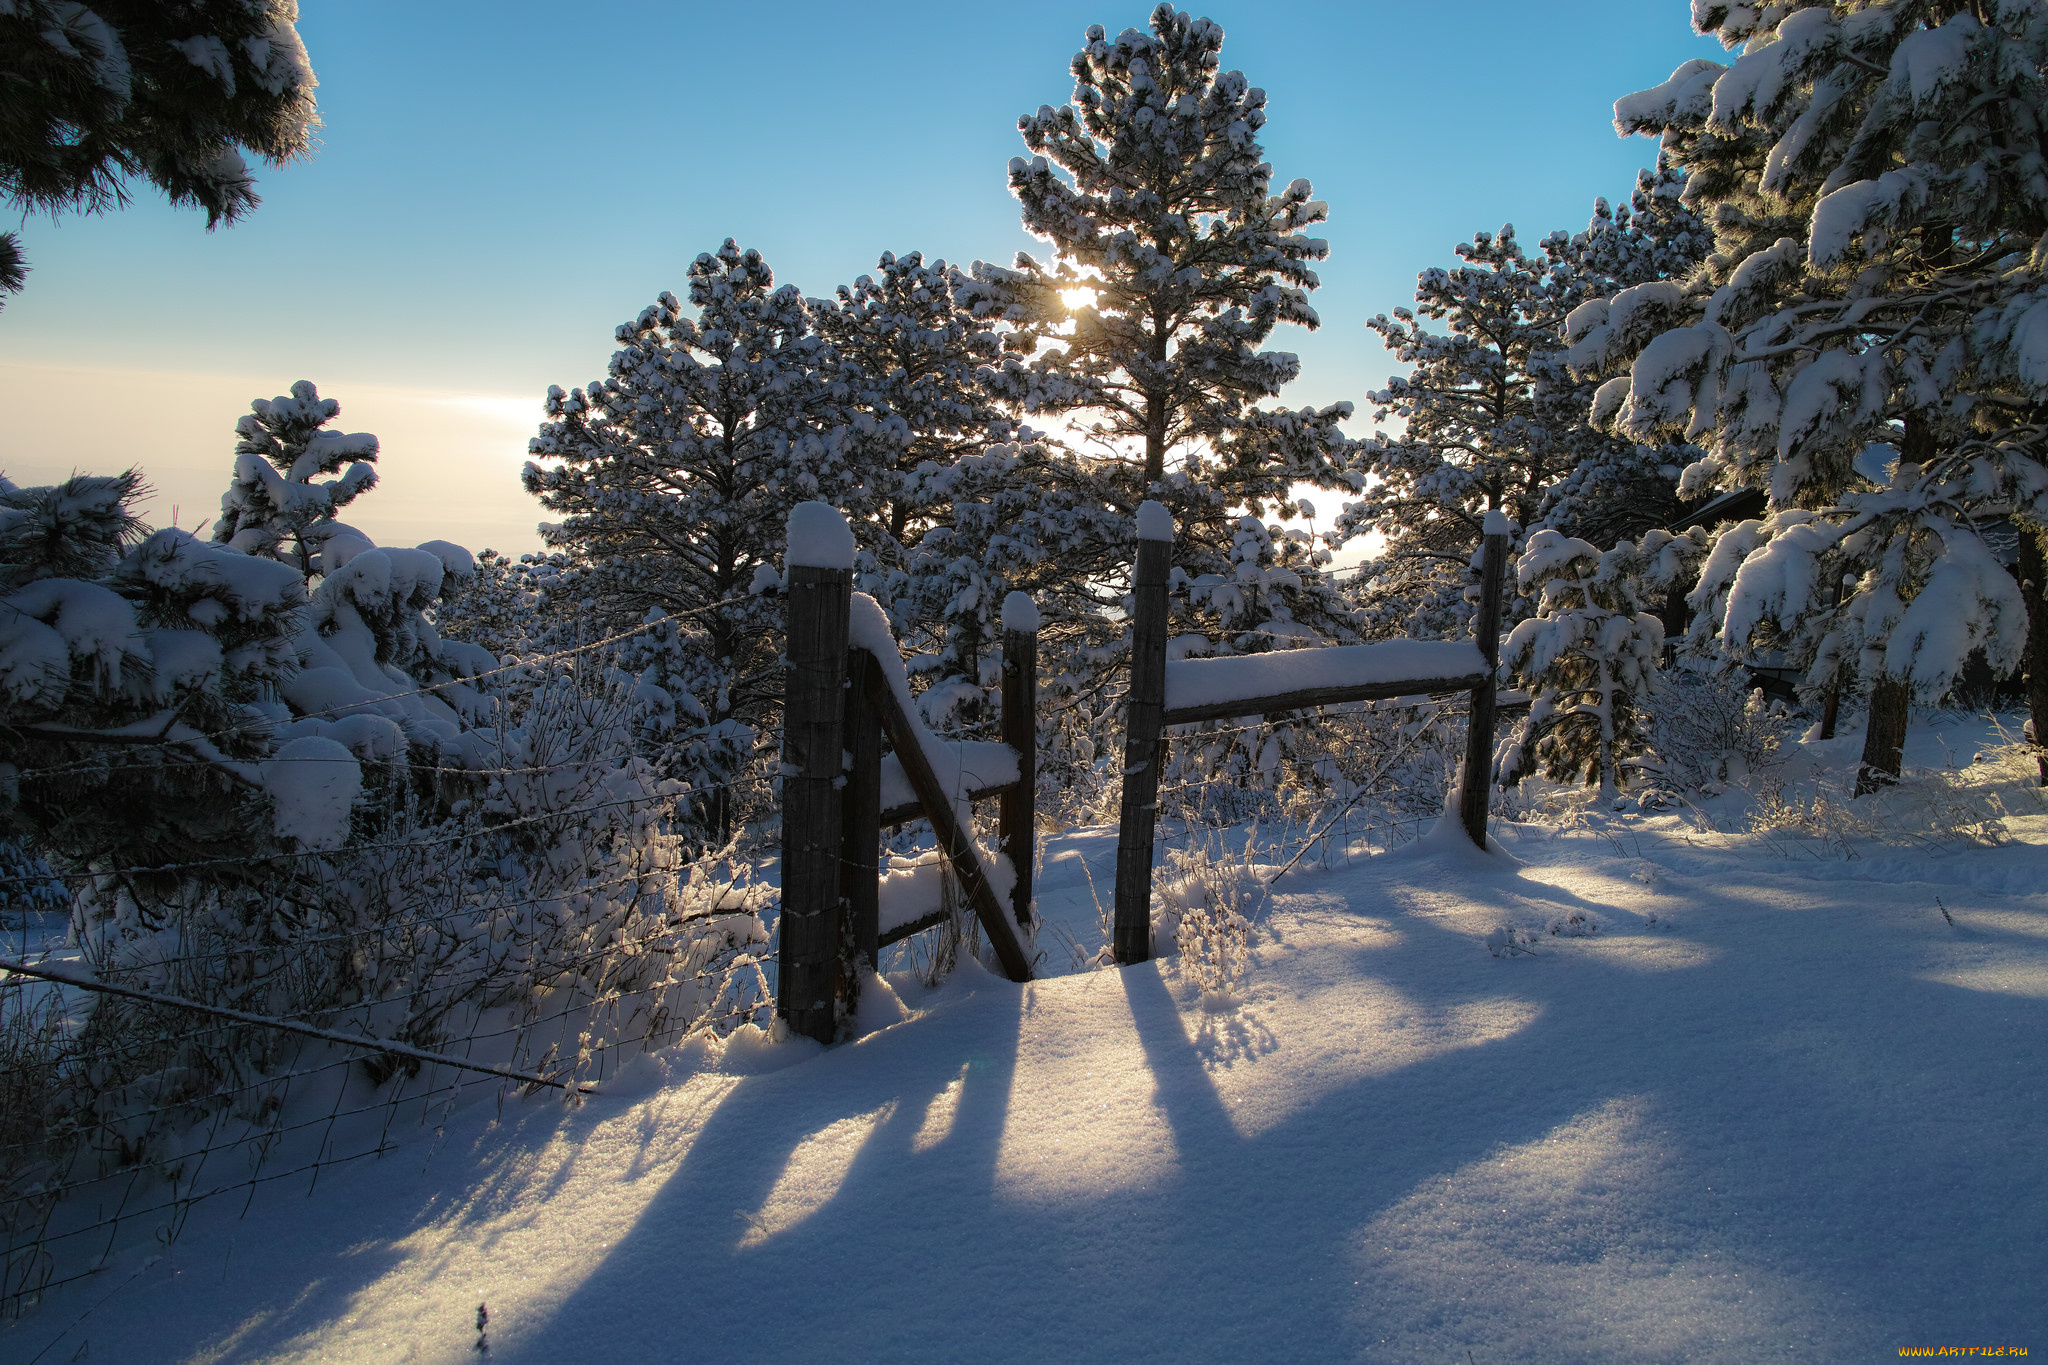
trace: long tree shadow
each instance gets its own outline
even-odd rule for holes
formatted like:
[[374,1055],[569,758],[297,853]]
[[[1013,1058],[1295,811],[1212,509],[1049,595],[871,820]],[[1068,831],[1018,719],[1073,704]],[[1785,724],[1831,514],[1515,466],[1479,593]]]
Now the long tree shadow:
[[[946,1047],[916,1035],[876,1039],[855,1076],[851,1058],[803,1069],[731,1106],[624,1243],[540,1331],[506,1344],[506,1359],[557,1360],[598,1331],[615,1343],[628,1305],[679,1293],[697,1272],[775,1285],[768,1320],[709,1311],[686,1335],[706,1356],[803,1358],[821,1343],[876,1358],[1294,1359],[1467,1349],[1496,1358],[1743,1359],[1790,1330],[1818,1354],[2012,1320],[2012,1284],[2048,1276],[2043,1194],[2015,1171],[1967,1290],[1928,1284],[1921,1216],[1955,1213],[1968,1188],[1943,1172],[2015,1159],[1999,1146],[2048,1113],[2016,1077],[2006,1122],[1993,1134],[1932,1117],[1955,1098],[1955,1061],[2005,1040],[2042,1037],[2048,1003],[1957,991],[1875,962],[1853,987],[1841,982],[1838,944],[1795,946],[1773,962],[1726,951],[1668,971],[1590,958],[1481,963],[1472,936],[1428,915],[1407,915],[1370,965],[1383,980],[1419,979],[1441,1005],[1522,999],[1532,1018],[1516,1031],[1331,1088],[1306,1107],[1247,1136],[1234,1119],[1156,963],[1110,975],[1173,1147],[1157,1177],[1037,1199],[1008,1192],[997,1166],[1021,1159],[1004,1141],[1023,996],[993,982],[944,1022]],[[1624,1200],[1641,1228],[1596,1228],[1559,1237],[1542,1252],[1595,1279],[1607,1254],[1658,1255],[1644,1300],[1566,1345],[1542,1334],[1560,1320],[1548,1305],[1527,1306],[1534,1336],[1503,1343],[1498,1313],[1474,1305],[1489,1274],[1505,1276],[1496,1293],[1521,1293],[1516,1267],[1454,1259],[1435,1269],[1395,1243],[1415,1197],[1615,1113],[1610,1157],[1641,1175]],[[719,1236],[718,1210],[765,1194],[806,1132],[883,1096],[896,1100],[818,1210],[748,1247]],[[987,1056],[991,1084],[976,1087],[972,1064],[947,1136],[918,1151],[916,1096],[938,1097],[973,1053]],[[1917,1077],[1931,1117],[1904,1121],[1880,1074]],[[1504,902],[1592,903],[1538,882],[1486,890]],[[1653,1244],[1681,1235],[1722,1274],[1694,1269]],[[624,1344],[658,1353],[660,1333],[627,1334]],[[1743,1299],[1742,1274],[1771,1292]]]
[[[2048,1001],[1926,980],[1914,961],[1865,956],[1846,972],[1840,939],[1769,935],[1766,912],[1735,909],[1702,930],[1702,951],[1663,967],[1569,944],[1535,959],[1490,960],[1465,925],[1416,907],[1442,887],[1411,864],[1412,892],[1338,887],[1376,913],[1294,936],[1325,977],[1413,995],[1438,1016],[1508,1009],[1508,1024],[1371,1068],[1379,1041],[1340,1015],[1369,996],[1328,993],[1279,1031],[1244,1013],[1247,1046],[1211,1046],[1157,963],[1021,988],[987,980],[947,998],[932,1015],[803,1065],[745,1081],[711,1113],[667,1183],[559,1303],[508,1304],[492,1354],[510,1362],[582,1359],[596,1342],[617,1359],[1048,1359],[1750,1359],[1767,1350],[1849,1359],[1888,1343],[2018,1331],[2014,1285],[2048,1282],[2048,1203],[2021,1143],[2048,1118],[2041,1085]],[[1598,902],[1518,876],[1456,886],[1457,894],[1508,910]],[[1244,1103],[1263,1069],[1278,1069],[1290,1109]],[[1070,1077],[1065,1095],[1016,1092],[1024,1052],[1038,1075]],[[261,1356],[285,1343],[274,1333],[239,1343],[223,1359]],[[1326,1061],[1303,1070],[1303,1035],[1315,1029]],[[1299,959],[1286,981],[1316,985]],[[350,1301],[337,1279],[319,1301]]]

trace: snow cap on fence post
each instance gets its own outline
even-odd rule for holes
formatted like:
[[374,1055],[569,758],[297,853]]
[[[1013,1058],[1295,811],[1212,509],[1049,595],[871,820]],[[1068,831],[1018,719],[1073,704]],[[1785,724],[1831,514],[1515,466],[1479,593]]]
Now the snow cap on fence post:
[[820,501],[804,501],[793,506],[788,514],[785,565],[847,570],[852,569],[855,553],[855,542],[844,516],[830,504]]
[[1171,542],[1174,536],[1175,528],[1172,516],[1164,505],[1154,500],[1147,500],[1141,503],[1137,511],[1137,534],[1139,539]]
[[1005,630],[1034,634],[1040,627],[1041,619],[1039,611],[1031,597],[1022,591],[1010,591],[1004,599],[1001,610],[1001,621]]
[[1490,509],[1485,513],[1483,521],[1483,536],[1504,535],[1512,537],[1515,531],[1515,524],[1504,512],[1497,509]]

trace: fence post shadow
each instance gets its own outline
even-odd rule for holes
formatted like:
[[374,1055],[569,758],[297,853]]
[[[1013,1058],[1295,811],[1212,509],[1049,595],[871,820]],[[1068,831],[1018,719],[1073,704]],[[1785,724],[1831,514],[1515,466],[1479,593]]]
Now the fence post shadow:
[[1184,1162],[1196,1162],[1218,1148],[1242,1141],[1197,1049],[1182,1029],[1180,1007],[1164,980],[1163,963],[1156,959],[1147,964],[1134,964],[1115,969],[1131,1012],[1134,1029],[1153,1079],[1157,1102],[1174,1132]]

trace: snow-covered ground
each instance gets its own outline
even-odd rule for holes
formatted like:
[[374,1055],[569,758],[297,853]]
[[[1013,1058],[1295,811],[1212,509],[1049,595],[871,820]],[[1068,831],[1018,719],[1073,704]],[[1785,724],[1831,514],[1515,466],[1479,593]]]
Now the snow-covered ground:
[[[1695,813],[1502,829],[1498,856],[1434,842],[1287,876],[1259,926],[1253,966],[1232,1002],[1197,999],[1172,961],[1010,985],[967,964],[936,992],[899,980],[903,1010],[874,1009],[866,1037],[833,1051],[740,1042],[722,1060],[700,1043],[637,1064],[579,1110],[544,1102],[472,1108],[442,1142],[324,1172],[316,1186],[203,1205],[153,1263],[137,1251],[0,1331],[6,1360],[450,1362],[475,1358],[477,1306],[488,1304],[489,1358],[502,1361],[1065,1360],[1713,1361],[1894,1359],[1902,1345],[2048,1345],[2048,807],[2012,786],[2003,847],[1924,840],[1906,825],[1844,858],[1824,836],[1708,833]],[[1112,834],[1093,830],[1051,842],[1041,903],[1079,936],[1094,929],[1080,858],[1106,896]],[[1979,733],[1916,729],[1912,759],[1967,762]],[[1588,937],[1549,933],[1576,913],[1598,924]],[[1536,950],[1498,957],[1504,926]]]

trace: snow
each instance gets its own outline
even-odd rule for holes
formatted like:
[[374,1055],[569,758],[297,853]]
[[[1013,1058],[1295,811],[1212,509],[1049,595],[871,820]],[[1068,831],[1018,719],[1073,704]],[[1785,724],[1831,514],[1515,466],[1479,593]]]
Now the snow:
[[[1853,418],[1865,384],[1865,358],[1844,350],[1828,350],[1797,371],[1786,391],[1779,421],[1778,455],[1781,461],[1789,458],[1803,440],[1816,433],[1832,430],[1834,423]],[[1882,367],[1882,355],[1874,357]]]
[[443,565],[444,581],[466,583],[474,579],[476,571],[474,558],[466,548],[449,541],[436,539],[423,542],[416,547],[420,551],[433,555]]
[[1175,528],[1171,513],[1162,503],[1148,499],[1140,504],[1137,513],[1137,534],[1139,539],[1170,542],[1174,536]]
[[1488,509],[1483,518],[1482,534],[1489,537],[1497,535],[1512,536],[1517,528],[1514,522],[1505,512],[1496,509]]
[[1631,367],[1630,397],[1636,409],[1650,419],[1663,424],[1678,424],[1695,401],[1690,377],[1714,352],[1719,329],[1702,326],[1676,328],[1659,334],[1646,346]]
[[[100,585],[69,578],[49,578],[30,583],[0,601],[9,621],[0,634],[0,649],[8,649],[7,634],[24,629],[24,644],[53,668],[68,673],[69,656],[90,661],[109,684],[119,683],[121,662],[130,647],[137,623],[133,606],[117,594]],[[48,627],[62,646],[62,651],[49,650],[45,636],[29,627],[37,623]]]
[[200,687],[222,670],[223,654],[219,642],[204,631],[154,628],[143,632],[153,664],[156,699],[168,702],[178,689]]
[[1885,643],[1884,670],[1891,677],[1908,679],[1921,699],[1936,699],[1946,692],[1973,652],[1980,649],[1995,675],[2017,669],[2025,642],[2027,612],[2017,584],[1975,532],[1966,527],[1949,527],[1942,535],[1943,550],[1922,588],[1907,607]]
[[[679,1358],[796,1360],[801,1342],[848,1341],[873,1360],[1390,1360],[1746,1362],[1794,1353],[1830,1360],[1894,1359],[1902,1344],[2039,1341],[2048,1325],[2048,1195],[2031,1160],[2048,1108],[2048,816],[2033,810],[2011,846],[1820,861],[1759,836],[1705,836],[1676,816],[1574,829],[1496,825],[1507,858],[1444,842],[1330,871],[1302,866],[1280,883],[1233,1001],[1202,997],[1172,961],[1008,985],[967,962],[937,991],[891,975],[888,1022],[831,1051],[752,1030],[655,1054],[584,1103],[483,1101],[423,1128],[401,1125],[392,1155],[258,1188],[245,1218],[239,1198],[198,1204],[168,1250],[146,1241],[0,1331],[0,1355],[91,1359],[366,1362],[471,1359],[476,1305],[488,1304],[493,1361]],[[1104,849],[1113,831],[1081,831],[1048,847],[1047,891],[1080,883],[1076,849]],[[784,1285],[766,1311],[716,1286]],[[679,1273],[711,1295],[686,1313],[674,1307]],[[1600,925],[1588,937],[1549,932],[1577,914]],[[1002,1331],[961,1304],[1002,1304]],[[1527,951],[1493,955],[1509,932]]]
[[853,535],[843,515],[829,504],[818,501],[809,501],[796,504],[788,513],[786,565],[848,570],[852,568],[855,551]]
[[1624,137],[1643,129],[1654,128],[1658,130],[1670,122],[1704,119],[1712,109],[1714,84],[1729,69],[1703,57],[1683,62],[1662,85],[1621,97],[1614,104],[1614,122],[1617,132]]
[[24,613],[12,615],[0,635],[0,694],[26,705],[52,707],[61,703],[71,685],[70,654],[62,636],[54,629]]
[[[849,616],[849,647],[865,650],[876,659],[903,712],[915,732],[919,745],[939,784],[954,800],[955,813],[963,829],[975,829],[968,794],[988,782],[1015,781],[1019,770],[1016,754],[1004,744],[981,741],[951,742],[941,740],[921,724],[909,690],[908,677],[889,623],[879,604],[865,592],[851,593]],[[885,755],[882,778],[882,803],[884,810],[915,799],[896,754]],[[1014,872],[1008,867],[1007,860],[976,843],[985,878],[1002,894],[1002,888],[1014,883]]]
[[918,921],[942,908],[943,857],[935,849],[913,857],[890,855],[879,877],[878,893],[879,903],[878,923],[881,934]]
[[304,604],[304,579],[290,566],[209,544],[176,527],[159,530],[128,556],[122,571],[165,591],[217,602],[241,620],[254,622],[270,612]]
[[1974,17],[1965,12],[1938,26],[1908,32],[1891,55],[1890,83],[1907,95],[1915,108],[1925,108],[1965,75],[1973,42],[1983,31]]
[[1030,595],[1021,591],[1011,591],[1005,597],[1001,605],[1001,620],[1005,630],[1026,633],[1034,633],[1039,630],[1041,623],[1040,612]]
[[351,808],[361,792],[361,774],[354,755],[341,743],[314,734],[291,739],[277,749],[274,757],[261,765],[262,781],[273,802],[275,833],[312,851],[337,849],[347,840]]
[[[957,797],[976,791],[1017,781],[1019,771],[1017,753],[1008,745],[999,741],[947,741],[934,738],[923,746],[942,789]],[[895,753],[884,755],[881,767],[881,806],[884,811],[913,803],[917,799]]]
[[1476,646],[1468,641],[1395,640],[1371,644],[1269,652],[1263,654],[1170,661],[1166,668],[1166,710],[1172,711],[1261,698],[1313,688],[1378,685],[1483,674],[1488,670]]
[[1809,260],[1817,269],[1834,265],[1844,258],[1852,241],[1878,227],[1907,224],[1925,205],[1931,185],[1926,171],[1915,166],[1886,172],[1878,179],[1853,182],[1821,197],[1814,207],[1809,238]]

